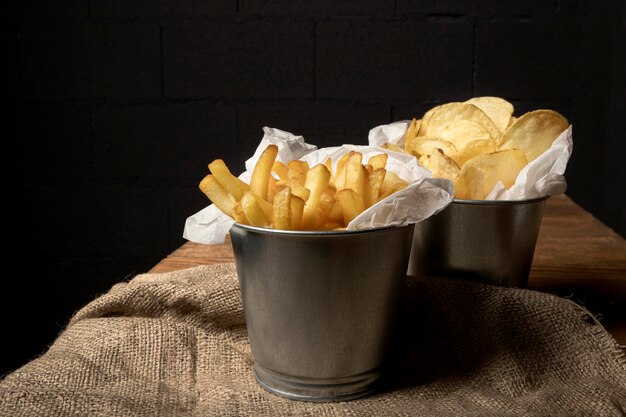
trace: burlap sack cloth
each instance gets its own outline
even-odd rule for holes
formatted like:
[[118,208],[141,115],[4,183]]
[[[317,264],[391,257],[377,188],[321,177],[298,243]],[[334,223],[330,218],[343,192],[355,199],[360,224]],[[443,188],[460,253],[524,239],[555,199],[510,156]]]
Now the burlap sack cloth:
[[171,273],[139,275],[129,283],[119,284],[78,312],[65,330],[45,354],[4,378],[0,385],[0,416],[315,416],[456,416],[460,415],[501,416],[623,416],[626,409],[626,361],[613,340],[586,311],[570,301],[532,291],[500,288],[454,280],[434,279],[409,281],[385,384],[377,394],[354,401],[338,403],[308,403],[292,401],[267,393],[255,383],[236,273],[232,264],[199,267]]

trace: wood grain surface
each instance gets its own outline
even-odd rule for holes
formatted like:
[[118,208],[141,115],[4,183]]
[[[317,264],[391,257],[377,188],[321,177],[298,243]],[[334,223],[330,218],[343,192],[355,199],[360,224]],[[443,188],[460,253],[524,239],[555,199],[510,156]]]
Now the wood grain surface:
[[[545,210],[532,265],[528,285],[529,289],[548,292],[571,299],[583,305],[596,315],[606,328],[615,338],[623,349],[626,348],[626,241],[620,236],[566,196],[556,196],[548,199]],[[153,267],[150,272],[163,272],[187,268],[199,265],[230,262],[234,260],[230,241],[228,236],[224,244],[208,245],[187,242]]]

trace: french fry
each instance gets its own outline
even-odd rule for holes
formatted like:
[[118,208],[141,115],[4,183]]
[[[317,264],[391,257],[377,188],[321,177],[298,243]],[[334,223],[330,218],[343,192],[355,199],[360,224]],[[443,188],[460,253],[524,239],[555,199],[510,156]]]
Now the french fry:
[[330,174],[330,179],[329,183],[332,184],[334,184],[334,179],[332,167],[332,160],[329,158],[328,158],[325,163],[325,165],[328,170]]
[[330,213],[333,208],[336,201],[334,198],[334,193],[329,192],[328,187],[320,196],[318,207],[319,210],[326,215]]
[[242,189],[237,181],[236,177],[232,175],[230,171],[225,164],[223,160],[219,159],[216,159],[208,165],[208,167],[211,173],[224,189],[225,191],[234,196],[237,201],[241,199],[245,190]]
[[376,202],[378,202],[386,198],[395,193],[404,189],[408,186],[408,183],[404,182],[397,182],[399,183],[394,183],[386,192],[382,193],[379,196]]
[[249,191],[250,187],[249,184],[246,183],[237,177],[234,177],[235,181],[243,192],[248,191]]
[[299,197],[305,202],[309,199],[310,193],[311,193],[309,189],[304,187],[305,186],[295,186],[291,187],[291,193],[294,195]]
[[265,215],[269,221],[271,223],[273,219],[273,204],[268,201],[264,199],[253,194],[254,197],[257,201],[257,203],[263,211]]
[[345,168],[349,157],[350,157],[350,152],[342,156],[338,161],[335,176],[335,185],[337,188],[337,190],[341,190],[345,188],[346,174]]
[[288,187],[283,189],[275,195],[273,205],[273,225],[274,229],[287,230],[291,229],[292,224],[291,215],[291,197],[292,197],[290,189]]
[[284,181],[288,181],[288,166],[283,163],[279,161],[275,161],[272,167],[272,172],[277,174],[280,180]]
[[386,171],[385,168],[380,168],[375,170],[369,175],[364,197],[365,206],[369,207],[376,203],[380,194],[380,190],[386,175]]
[[295,195],[292,195],[290,201],[291,230],[302,230],[302,219],[303,211],[305,203],[303,199]]
[[389,195],[389,191],[397,184],[400,183],[407,184],[406,181],[402,180],[398,175],[392,172],[387,171],[384,178],[383,182],[381,185],[379,194],[384,195]]
[[353,190],[349,188],[347,188],[338,192],[335,197],[338,201],[342,208],[344,221],[346,225],[362,212],[364,211],[365,205],[362,196],[358,194]]
[[255,196],[252,192],[246,192],[242,198],[241,203],[241,207],[243,212],[251,225],[261,227],[269,227],[271,223]]
[[209,174],[203,178],[199,185],[200,190],[223,212],[232,217],[234,208],[237,202],[235,198],[225,190],[219,182],[213,175]]
[[233,210],[233,218],[237,223],[244,224],[249,224],[249,223],[242,209],[241,204],[239,201],[235,206]]
[[250,186],[250,191],[263,199],[267,199],[268,185],[269,179],[277,155],[278,149],[276,145],[268,145],[259,158],[253,171]]
[[306,173],[301,171],[297,165],[291,166],[290,164],[288,171],[288,184],[292,187],[300,186],[303,187],[305,183],[306,179]]
[[273,203],[275,195],[280,191],[278,185],[277,184],[278,182],[271,174],[268,180],[268,192],[267,201],[271,203]]
[[330,177],[330,173],[325,165],[319,164],[308,171],[306,178],[305,186],[310,192],[309,198],[306,201],[303,214],[303,226],[307,228],[313,227],[316,222],[315,220],[315,216],[322,192],[328,187]]
[[[326,193],[334,197],[337,191],[337,189],[335,185],[329,182],[328,186],[327,187],[323,192],[324,193]],[[331,175],[332,177],[332,172]]]
[[334,204],[332,208],[328,214],[328,218],[332,221],[337,222],[342,222],[344,219],[343,214],[343,210],[341,206],[338,201],[334,198]]
[[345,179],[345,188],[350,188],[358,194],[362,196],[365,186],[365,179],[363,171],[362,162],[362,154],[357,152],[351,151],[348,160],[345,167],[346,174]]
[[308,163],[305,161],[297,160],[293,160],[288,162],[288,167],[299,171],[306,175],[306,174],[310,168],[309,167]]
[[324,223],[321,227],[322,230],[337,230],[342,229],[344,228],[341,223],[337,222],[326,222],[328,223]]
[[375,155],[369,158],[368,163],[372,166],[373,170],[383,168],[383,170],[386,166],[388,158],[388,154],[383,153],[381,154]]

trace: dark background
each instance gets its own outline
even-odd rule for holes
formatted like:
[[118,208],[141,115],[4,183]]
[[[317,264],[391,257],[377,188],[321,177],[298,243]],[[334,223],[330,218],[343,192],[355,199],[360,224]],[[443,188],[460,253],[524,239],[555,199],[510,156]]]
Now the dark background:
[[1,11],[2,73],[0,78],[4,108],[0,125],[4,146],[1,182],[4,194],[5,268],[2,291],[3,352],[0,373],[14,369],[45,350],[74,311],[114,284],[147,270],[181,243],[184,219],[209,203],[196,187],[211,160],[222,157],[236,174],[261,138],[264,124],[304,135],[309,142],[322,146],[366,142],[370,127],[420,115],[435,104],[482,95],[503,96],[514,103],[518,115],[531,109],[550,108],[560,111],[574,124],[575,151],[567,171],[570,197],[622,235],[626,234],[624,179],[625,56],[625,13],[622,1],[560,0],[442,0],[313,1],[301,0],[77,0],[58,1],[4,1]]

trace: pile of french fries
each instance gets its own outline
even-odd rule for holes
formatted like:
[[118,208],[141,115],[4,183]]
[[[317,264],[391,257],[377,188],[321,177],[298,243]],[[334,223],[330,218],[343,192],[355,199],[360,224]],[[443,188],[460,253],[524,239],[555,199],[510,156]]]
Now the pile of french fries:
[[262,153],[253,170],[250,185],[233,175],[222,160],[217,159],[209,164],[210,173],[200,183],[199,188],[220,210],[241,224],[285,230],[340,230],[366,209],[394,193],[407,187],[408,183],[386,168],[388,155],[384,153],[373,155],[365,164],[361,152],[352,151],[339,158],[334,174],[331,160],[311,167],[303,160],[292,160],[286,164],[277,160],[278,147],[270,144]]

